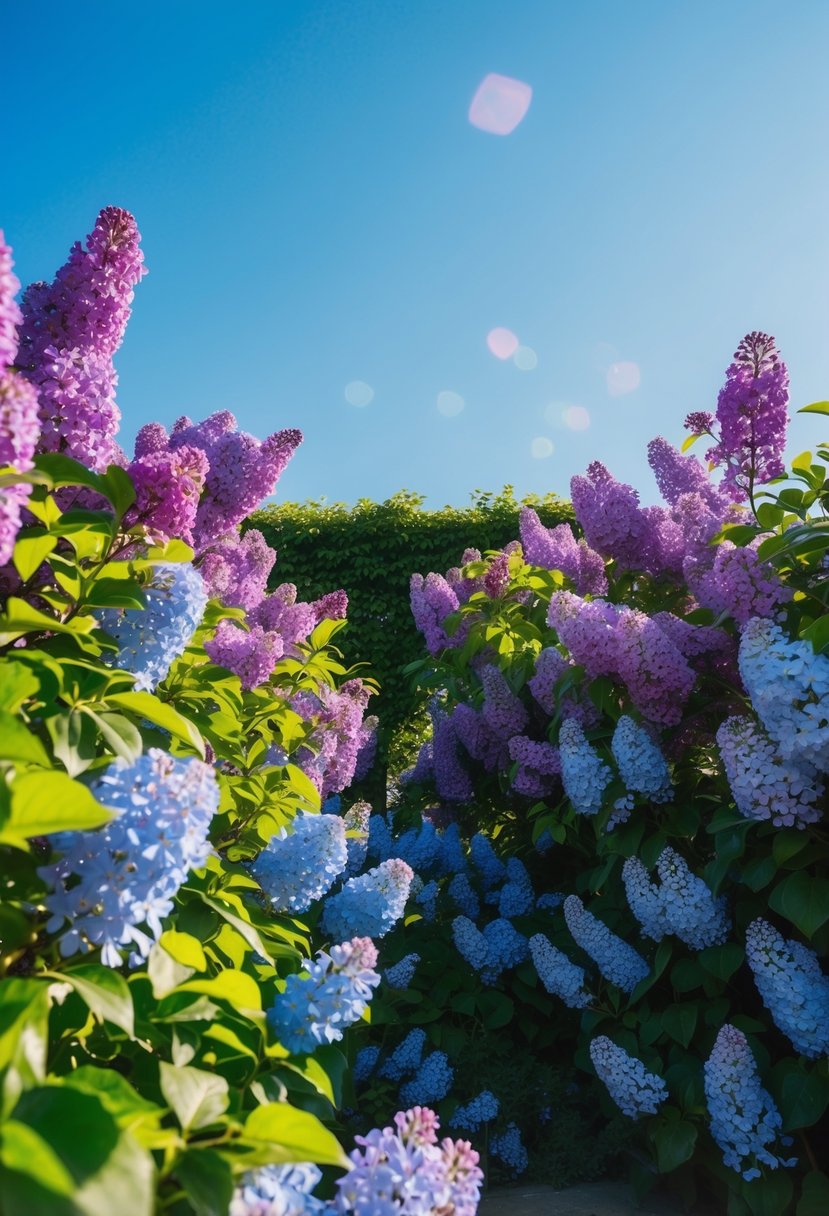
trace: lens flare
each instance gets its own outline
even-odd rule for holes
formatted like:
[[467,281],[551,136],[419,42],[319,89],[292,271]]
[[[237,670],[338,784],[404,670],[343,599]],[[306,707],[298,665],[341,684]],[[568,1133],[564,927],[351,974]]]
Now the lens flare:
[[531,347],[520,344],[513,354],[513,361],[516,367],[523,371],[527,371],[534,370],[538,364],[538,357],[535,351]]
[[364,407],[370,404],[375,395],[374,388],[362,380],[356,380],[348,383],[345,387],[344,392],[345,400],[351,405],[357,407]]
[[506,360],[512,357],[519,348],[519,341],[516,335],[506,327],[496,327],[489,331],[486,340],[490,352],[499,359]]
[[451,390],[443,390],[438,393],[436,401],[438,411],[445,417],[454,417],[461,413],[465,407],[465,400],[460,394]]
[[554,451],[554,443],[547,437],[540,436],[532,439],[530,446],[531,456],[536,459],[545,459],[551,457]]
[[606,378],[608,393],[612,396],[620,396],[632,392],[639,386],[641,377],[639,366],[634,362],[622,361],[612,363],[607,369]]
[[481,82],[471,102],[468,115],[470,123],[477,128],[489,133],[502,136],[508,135],[516,128],[526,115],[532,98],[532,87],[527,83],[495,73],[490,73]]
[[583,431],[589,428],[591,420],[588,410],[584,407],[579,405],[568,405],[562,410],[561,417],[565,426],[574,431]]

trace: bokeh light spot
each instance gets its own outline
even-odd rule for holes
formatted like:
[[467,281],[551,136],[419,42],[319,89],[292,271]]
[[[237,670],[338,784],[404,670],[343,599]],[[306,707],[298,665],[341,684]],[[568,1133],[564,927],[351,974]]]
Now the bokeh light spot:
[[519,345],[513,355],[513,361],[516,367],[523,371],[527,371],[534,370],[538,364],[538,357],[535,351],[529,346]]
[[606,378],[608,393],[612,396],[620,396],[631,392],[638,388],[641,379],[639,366],[634,362],[622,361],[613,363],[607,368]]
[[591,420],[588,410],[584,407],[579,405],[568,405],[562,410],[561,417],[565,426],[574,431],[583,431],[589,428]]
[[471,102],[468,115],[470,123],[477,128],[486,132],[502,136],[510,134],[526,116],[532,97],[532,87],[527,83],[495,73],[490,73],[481,82]]
[[347,402],[353,406],[358,407],[364,407],[370,404],[374,397],[375,393],[373,387],[361,380],[355,380],[347,384],[344,391],[344,395]]
[[486,342],[491,353],[501,360],[506,360],[513,356],[519,347],[519,341],[516,335],[506,327],[494,327],[487,335]]
[[545,459],[551,457],[554,451],[554,443],[547,437],[536,437],[532,439],[530,446],[531,456],[536,459]]
[[444,417],[454,417],[461,413],[465,407],[465,400],[460,394],[451,390],[443,390],[437,394],[437,409]]

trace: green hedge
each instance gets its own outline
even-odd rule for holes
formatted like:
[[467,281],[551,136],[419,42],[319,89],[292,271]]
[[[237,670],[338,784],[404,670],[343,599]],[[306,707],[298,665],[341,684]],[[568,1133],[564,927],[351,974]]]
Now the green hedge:
[[470,507],[444,507],[438,510],[423,509],[423,497],[404,489],[380,504],[364,498],[352,507],[342,503],[309,502],[274,505],[252,514],[246,525],[259,529],[279,554],[272,576],[273,585],[288,581],[296,584],[302,599],[310,599],[342,586],[349,595],[348,628],[342,636],[342,648],[349,663],[370,663],[366,673],[377,679],[381,690],[371,709],[381,718],[378,774],[371,793],[378,798],[391,745],[393,758],[404,759],[407,749],[406,722],[417,724],[422,695],[412,689],[401,669],[422,656],[422,639],[413,624],[409,606],[409,579],[413,572],[443,571],[457,564],[466,547],[494,550],[517,538],[520,506],[532,505],[548,527],[573,518],[570,504],[552,494],[517,499],[509,485],[496,495],[475,491]]

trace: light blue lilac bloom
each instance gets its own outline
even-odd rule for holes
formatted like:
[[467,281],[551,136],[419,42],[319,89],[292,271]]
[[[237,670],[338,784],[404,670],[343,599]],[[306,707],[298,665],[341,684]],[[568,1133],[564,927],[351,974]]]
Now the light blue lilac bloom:
[[532,961],[540,980],[549,994],[559,996],[569,1008],[583,1008],[590,1004],[592,997],[585,987],[585,971],[575,964],[542,934],[535,934],[529,941],[529,948]]
[[344,1029],[361,1018],[380,980],[380,975],[374,970],[377,960],[377,951],[370,939],[356,937],[352,940],[331,947],[329,951],[319,951],[315,959],[306,961],[303,974],[292,974],[287,977],[284,991],[277,995],[267,1015],[268,1024],[282,1045],[292,1054],[313,1051],[315,1047],[342,1039]]
[[292,821],[290,833],[284,826],[270,841],[251,865],[251,872],[267,896],[274,911],[297,913],[304,912],[327,892],[346,867],[348,854],[344,820],[335,814],[306,814],[300,811]]
[[641,980],[649,974],[649,965],[635,950],[615,934],[602,922],[586,910],[578,897],[571,895],[564,901],[564,910],[567,926],[576,943],[594,960],[603,976],[626,992],[631,992]]
[[414,873],[405,861],[392,858],[361,875],[349,879],[339,892],[328,898],[325,904],[322,921],[323,928],[332,940],[344,940],[351,936],[378,938],[389,932],[403,915]]
[[634,1120],[642,1114],[655,1114],[660,1106],[668,1097],[667,1087],[662,1078],[650,1072],[638,1058],[631,1056],[605,1036],[597,1036],[590,1043],[590,1056],[598,1077],[605,1085],[612,1099],[623,1113]]
[[763,919],[757,919],[750,924],[746,932],[746,958],[753,972],[758,991],[775,1024],[790,1040],[797,1051],[808,1058],[816,1059],[829,1053],[829,979],[822,973],[816,953],[801,943],[785,939],[773,926]]
[[414,1077],[400,1087],[400,1100],[407,1107],[426,1106],[445,1097],[450,1090],[454,1077],[454,1071],[450,1065],[446,1053],[439,1051],[433,1051],[423,1059]]

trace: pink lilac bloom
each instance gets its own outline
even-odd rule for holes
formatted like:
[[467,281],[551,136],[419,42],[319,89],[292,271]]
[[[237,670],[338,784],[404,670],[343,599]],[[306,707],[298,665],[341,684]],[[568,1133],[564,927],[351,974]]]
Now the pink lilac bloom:
[[648,461],[653,472],[660,492],[668,504],[675,506],[682,495],[691,493],[700,495],[713,510],[722,510],[727,504],[712,483],[704,467],[695,456],[686,456],[661,437],[655,437],[648,445]]
[[605,557],[616,560],[621,568],[630,569],[642,568],[646,563],[644,559],[652,544],[651,529],[648,520],[639,507],[639,496],[631,486],[616,481],[603,464],[595,460],[588,467],[586,476],[576,476],[571,479],[571,497],[577,520],[584,533],[587,543]]
[[14,298],[20,289],[20,283],[13,271],[12,251],[5,241],[3,230],[0,228],[0,371],[15,363],[18,347],[17,330],[23,316]]
[[458,595],[443,576],[430,572],[425,578],[419,574],[412,574],[410,582],[410,592],[411,606],[416,626],[424,636],[430,654],[435,655],[445,648],[455,644],[455,640],[450,638],[443,629],[443,623],[447,616],[457,611],[459,604]]
[[268,577],[276,560],[276,553],[267,543],[262,533],[256,530],[248,530],[243,536],[233,535],[227,536],[216,542],[201,558],[199,568],[211,597],[221,600],[226,605],[245,608],[250,611],[257,607],[264,598]]
[[528,721],[528,715],[521,702],[512,690],[500,669],[491,664],[482,668],[479,674],[484,694],[482,713],[485,722],[496,735],[506,741],[514,735],[522,732]]
[[751,495],[755,485],[783,475],[785,468],[783,458],[788,420],[788,371],[776,348],[774,338],[754,330],[743,338],[726,373],[726,382],[719,394],[717,408],[719,427],[719,441],[708,454],[709,459],[724,467],[723,488],[741,501]]
[[145,272],[139,247],[140,237],[134,218],[127,211],[111,206],[101,210],[84,249],[77,241],[52,284],[36,283],[23,296],[18,367],[38,391],[41,423],[40,449],[65,452],[96,471],[121,458],[115,439],[121,414],[115,403],[117,376],[111,360],[122,342],[131,307],[134,287]]
[[540,798],[550,793],[554,785],[554,780],[561,772],[561,761],[558,749],[549,743],[535,741],[523,736],[514,736],[508,744],[510,759],[518,762],[519,767],[512,779],[512,787],[517,792],[531,798]]
[[[473,593],[484,589],[484,575],[472,577],[464,575],[464,568],[472,562],[478,562],[482,560],[482,556],[479,550],[472,548],[467,548],[462,553],[459,567],[453,567],[447,571],[445,578],[457,596],[459,604],[465,603]],[[503,552],[507,552],[509,547],[507,546]]]
[[654,723],[664,725],[678,725],[682,716],[682,707],[692,691],[695,681],[695,674],[680,651],[654,621],[645,614],[634,610],[623,609],[614,631],[617,645],[618,675],[625,684],[634,705],[645,718]]
[[213,662],[233,672],[240,680],[243,688],[249,690],[265,682],[269,677],[283,653],[283,644],[280,635],[265,632],[260,625],[254,625],[247,631],[236,625],[232,620],[220,620],[213,638],[204,642],[205,651]]
[[341,620],[346,618],[348,610],[348,595],[344,589],[339,589],[325,594],[316,600],[311,602],[310,606],[316,619],[317,624],[324,620]]
[[301,747],[291,758],[303,769],[320,791],[322,797],[326,798],[343,790],[352,782],[361,748],[367,743],[370,731],[363,726],[364,716],[371,692],[358,678],[347,681],[337,691],[321,684],[317,693],[300,692],[291,699],[291,707],[315,727],[306,746]]
[[734,639],[720,628],[692,624],[668,612],[655,613],[652,619],[686,659],[690,660],[713,654],[731,654],[734,648]]
[[161,544],[176,537],[192,545],[196,513],[208,469],[208,462],[203,452],[194,448],[183,447],[175,452],[150,452],[129,464],[128,471],[136,491],[136,501],[125,516],[125,526],[130,528],[141,525],[153,541]]
[[600,600],[587,601],[571,592],[559,591],[551,597],[547,618],[547,622],[556,632],[560,640],[567,648],[576,664],[584,667],[589,678],[617,673],[619,659],[616,629],[619,618],[619,611],[615,606]]
[[559,570],[571,581],[579,594],[603,595],[607,590],[607,580],[602,556],[582,541],[576,539],[569,525],[564,522],[551,529],[543,525],[536,511],[528,506],[521,509],[519,526],[525,561],[529,564],[552,570]]
[[689,579],[689,585],[700,605],[718,614],[726,614],[742,626],[752,617],[767,618],[775,616],[781,605],[791,599],[792,593],[781,581],[773,567],[759,558],[756,551],[760,542],[759,538],[750,545],[739,547],[726,540],[716,547],[712,568],[697,578]]
[[252,610],[250,620],[268,631],[278,633],[282,638],[286,649],[305,641],[318,623],[314,605],[296,600],[297,590],[294,584],[286,583],[280,585],[270,594],[264,597]]

